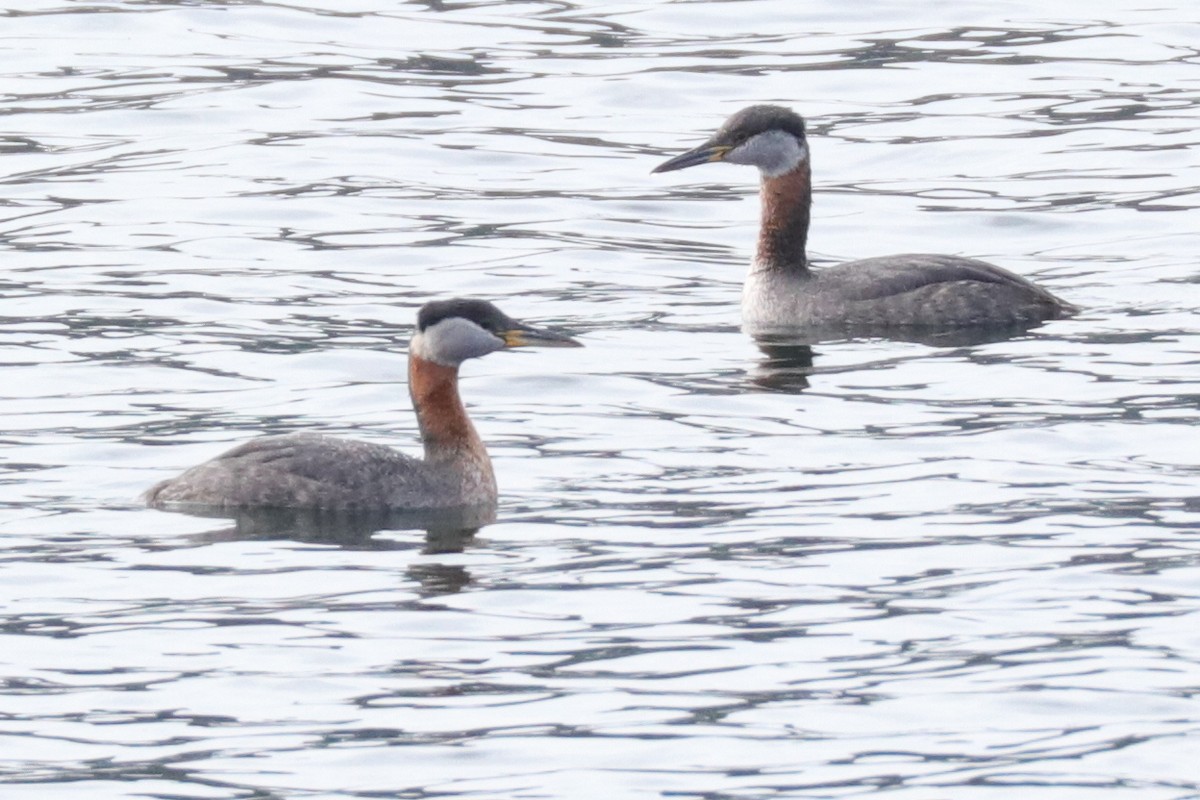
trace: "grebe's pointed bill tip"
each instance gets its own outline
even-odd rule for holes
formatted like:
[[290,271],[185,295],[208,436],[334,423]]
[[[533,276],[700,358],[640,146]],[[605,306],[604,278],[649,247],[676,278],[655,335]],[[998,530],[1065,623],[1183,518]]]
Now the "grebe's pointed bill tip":
[[692,150],[675,157],[659,165],[652,170],[652,174],[678,170],[706,163],[724,160],[727,154],[732,148],[727,145],[703,145]]
[[542,329],[522,325],[502,332],[500,335],[504,342],[506,348],[526,347],[530,346],[541,347],[583,347],[582,343],[565,335]]

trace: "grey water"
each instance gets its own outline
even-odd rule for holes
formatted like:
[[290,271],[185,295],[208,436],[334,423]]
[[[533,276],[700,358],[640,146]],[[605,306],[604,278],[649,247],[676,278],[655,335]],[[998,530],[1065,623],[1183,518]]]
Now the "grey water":
[[[4,800],[71,798],[800,798],[1181,800],[1200,796],[1200,470],[1197,466],[1200,22],[1186,3],[651,2],[177,2],[26,0],[0,10],[0,791]],[[450,527],[393,519],[209,518],[142,509],[136,496],[151,484],[257,434],[314,430],[418,449],[405,383],[406,344],[420,303],[449,295],[486,296],[511,315],[577,335],[586,349],[495,355],[466,366],[462,393],[496,463],[502,499],[495,520]],[[725,164],[654,177],[648,171],[751,102],[786,103],[809,119],[816,196],[810,245],[818,264],[898,252],[944,252],[986,259],[1034,279],[1085,311],[1012,338],[980,343],[754,341],[739,329],[738,295],[758,223],[754,173]]]

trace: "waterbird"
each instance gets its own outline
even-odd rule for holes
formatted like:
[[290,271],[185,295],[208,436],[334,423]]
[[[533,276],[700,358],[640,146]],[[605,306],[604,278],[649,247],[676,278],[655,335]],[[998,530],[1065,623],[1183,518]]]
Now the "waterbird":
[[426,303],[418,312],[417,327],[409,348],[409,390],[424,447],[424,459],[406,455],[388,446],[309,433],[268,436],[249,441],[149,489],[143,497],[150,506],[181,510],[197,509],[294,508],[348,511],[449,509],[496,504],[497,488],[491,460],[465,409],[458,390],[459,368],[464,361],[504,349],[532,346],[577,347],[582,345],[570,337],[518,322],[485,300],[456,298]]
[[741,317],[751,331],[790,328],[838,329],[886,336],[891,331],[1018,328],[1068,316],[1079,309],[1022,277],[987,262],[957,256],[934,254],[903,254],[861,259],[814,271],[810,267],[806,253],[812,191],[810,157],[803,117],[783,106],[755,104],[735,113],[710,137],[700,145],[653,168],[654,174],[718,162],[756,166],[761,174],[761,222],[757,250],[743,288]]

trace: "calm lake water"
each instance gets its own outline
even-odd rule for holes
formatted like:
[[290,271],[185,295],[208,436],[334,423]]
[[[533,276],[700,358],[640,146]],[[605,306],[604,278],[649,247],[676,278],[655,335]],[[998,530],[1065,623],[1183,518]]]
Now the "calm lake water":
[[[1200,799],[1200,471],[1197,467],[1200,27],[1191,3],[1108,3],[488,2],[28,2],[0,10],[0,246],[4,249],[0,405],[0,795],[6,800],[141,798],[814,798],[1136,800]],[[418,449],[405,383],[406,344],[420,303],[453,294],[489,297],[511,315],[578,335],[587,349],[500,354],[466,366],[462,391],[495,460],[503,499],[495,522],[470,535],[390,521],[334,526],[301,519],[227,521],[143,509],[136,496],[150,484],[255,435],[312,429]],[[648,171],[751,102],[786,103],[809,118],[816,196],[811,247],[818,263],[917,250],[986,258],[1035,279],[1086,312],[1007,341],[950,347],[873,340],[759,346],[739,329],[738,296],[757,227],[756,175],[728,165],[652,177]]]

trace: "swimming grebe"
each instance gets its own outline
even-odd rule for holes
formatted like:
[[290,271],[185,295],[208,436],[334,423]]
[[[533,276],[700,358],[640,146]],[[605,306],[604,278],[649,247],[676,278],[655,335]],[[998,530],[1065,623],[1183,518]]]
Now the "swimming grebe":
[[529,346],[577,347],[582,345],[568,337],[529,326],[511,319],[489,302],[467,298],[429,302],[420,309],[409,355],[409,389],[425,451],[424,459],[407,456],[387,446],[305,433],[263,437],[244,444],[151,488],[144,496],[150,506],[176,508],[302,508],[347,510],[456,508],[496,503],[497,491],[492,465],[485,447],[469,419],[458,392],[458,370],[463,361],[502,349]]
[[816,271],[810,270],[805,251],[811,199],[810,162],[803,118],[785,107],[757,104],[735,113],[705,143],[654,168],[653,173],[666,172],[717,161],[756,166],[761,174],[762,219],[757,251],[743,290],[742,315],[749,328],[758,330],[785,327],[835,328],[884,332],[888,329],[945,329],[1024,326],[1071,315],[1077,308],[1011,272],[979,260],[946,255],[909,254],[867,258]]

